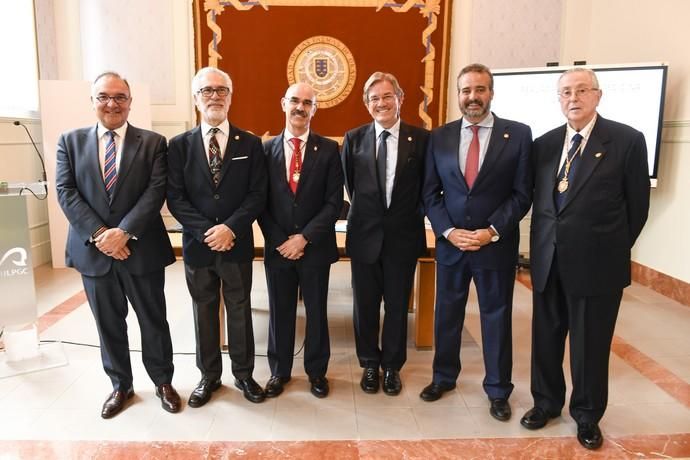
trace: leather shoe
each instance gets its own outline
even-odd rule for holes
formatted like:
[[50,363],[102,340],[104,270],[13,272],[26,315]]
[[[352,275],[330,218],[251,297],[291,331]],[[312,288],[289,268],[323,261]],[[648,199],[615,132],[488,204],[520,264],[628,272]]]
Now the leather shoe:
[[371,394],[377,393],[379,389],[379,375],[378,368],[366,367],[363,371],[362,377],[360,382],[360,386],[364,392]]
[[600,448],[603,442],[603,437],[597,423],[586,422],[577,424],[577,438],[580,444],[587,449],[594,450]]
[[430,402],[440,399],[445,392],[452,390],[456,387],[455,383],[436,383],[432,382],[431,384],[424,388],[420,394],[420,398],[425,401]]
[[389,368],[384,370],[383,379],[383,391],[388,395],[394,396],[399,394],[402,388],[401,380],[398,371],[394,369]]
[[191,407],[196,408],[203,406],[210,400],[212,393],[221,387],[221,380],[219,379],[212,380],[205,376],[203,376],[201,380],[193,391],[188,401],[188,405]]
[[134,391],[130,388],[128,391],[117,390],[113,391],[103,404],[101,415],[102,418],[107,419],[111,418],[121,411],[124,407],[127,400],[131,399],[134,395]]
[[259,403],[265,400],[265,394],[262,388],[258,384],[252,377],[249,377],[245,379],[235,379],[235,385],[238,389],[242,390],[245,398],[249,401],[255,403]]
[[491,399],[490,414],[492,417],[500,421],[505,421],[509,420],[512,414],[511,408],[509,403],[507,399],[503,398]]
[[180,396],[171,384],[162,384],[156,388],[156,396],[160,398],[163,409],[171,413],[175,413],[179,412],[181,407],[181,403]]
[[284,389],[284,384],[290,381],[290,377],[271,376],[266,385],[264,392],[265,392],[265,396],[269,398],[276,397],[282,393]]
[[310,390],[313,395],[318,398],[324,398],[328,395],[329,391],[329,386],[327,378],[324,376],[318,376],[320,377],[310,378],[310,383],[311,385]]
[[542,428],[546,425],[549,419],[554,418],[543,409],[535,406],[527,412],[525,414],[521,419],[520,424],[527,429],[534,430]]

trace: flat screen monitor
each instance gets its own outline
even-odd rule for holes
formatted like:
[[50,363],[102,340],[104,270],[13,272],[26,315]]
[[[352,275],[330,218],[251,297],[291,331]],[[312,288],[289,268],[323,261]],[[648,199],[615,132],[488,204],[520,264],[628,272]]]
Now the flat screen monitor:
[[[647,144],[649,174],[652,181],[652,185],[656,185],[658,161],[660,146],[667,70],[667,66],[662,64],[635,64],[622,66],[585,66],[595,71],[603,94],[597,110],[603,117],[629,125],[643,133]],[[534,139],[566,122],[561,112],[557,91],[557,82],[561,73],[571,67],[545,67],[533,69],[511,69],[494,71],[494,88],[495,94],[492,104],[492,110],[500,117],[516,120],[530,125]]]

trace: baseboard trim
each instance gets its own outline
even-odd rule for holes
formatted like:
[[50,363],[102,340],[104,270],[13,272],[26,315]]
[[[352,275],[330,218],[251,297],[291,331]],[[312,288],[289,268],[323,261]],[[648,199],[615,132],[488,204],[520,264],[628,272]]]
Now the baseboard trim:
[[677,279],[636,262],[632,262],[631,272],[632,276],[632,280],[645,286],[663,295],[681,303],[686,306],[690,306],[690,283]]

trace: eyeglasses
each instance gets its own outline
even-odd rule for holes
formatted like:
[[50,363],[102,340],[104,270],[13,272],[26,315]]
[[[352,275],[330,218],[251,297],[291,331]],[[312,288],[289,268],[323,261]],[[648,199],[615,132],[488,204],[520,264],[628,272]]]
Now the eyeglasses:
[[102,94],[95,97],[96,100],[101,104],[108,104],[110,100],[112,100],[119,105],[124,103],[128,101],[130,97],[123,94],[119,94],[115,96],[110,96]]
[[599,91],[599,88],[581,88],[571,89],[567,88],[558,92],[559,97],[563,99],[569,99],[574,94],[579,98],[585,96],[588,92],[593,91]]
[[382,97],[376,96],[374,96],[368,97],[368,103],[373,104],[377,104],[380,102],[388,103],[392,102],[395,98],[396,96],[392,94],[387,94]]
[[197,93],[202,95],[203,97],[208,98],[212,97],[215,92],[219,97],[227,97],[230,93],[230,89],[227,87],[219,87],[215,88],[209,87],[204,87],[197,91]]
[[310,108],[314,105],[314,101],[310,99],[300,99],[296,97],[292,97],[288,99],[285,99],[288,103],[294,106],[298,106],[301,102],[304,107]]

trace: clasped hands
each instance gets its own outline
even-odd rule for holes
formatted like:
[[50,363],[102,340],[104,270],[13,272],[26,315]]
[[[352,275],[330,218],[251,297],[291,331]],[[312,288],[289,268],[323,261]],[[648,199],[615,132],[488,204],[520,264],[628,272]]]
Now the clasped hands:
[[235,244],[235,235],[231,229],[225,224],[218,224],[208,229],[204,234],[205,237],[204,242],[212,250],[222,252],[231,250]]
[[280,253],[280,255],[290,260],[297,260],[304,256],[304,249],[308,243],[302,234],[294,234],[289,236],[287,240],[275,249]]
[[491,233],[486,229],[470,230],[455,228],[449,233],[447,238],[449,242],[462,251],[478,251],[481,247],[491,243]]
[[93,241],[98,250],[99,250],[104,254],[117,260],[125,260],[130,256],[131,252],[127,245],[129,237],[122,229],[116,227],[114,228],[109,228],[100,233]]

